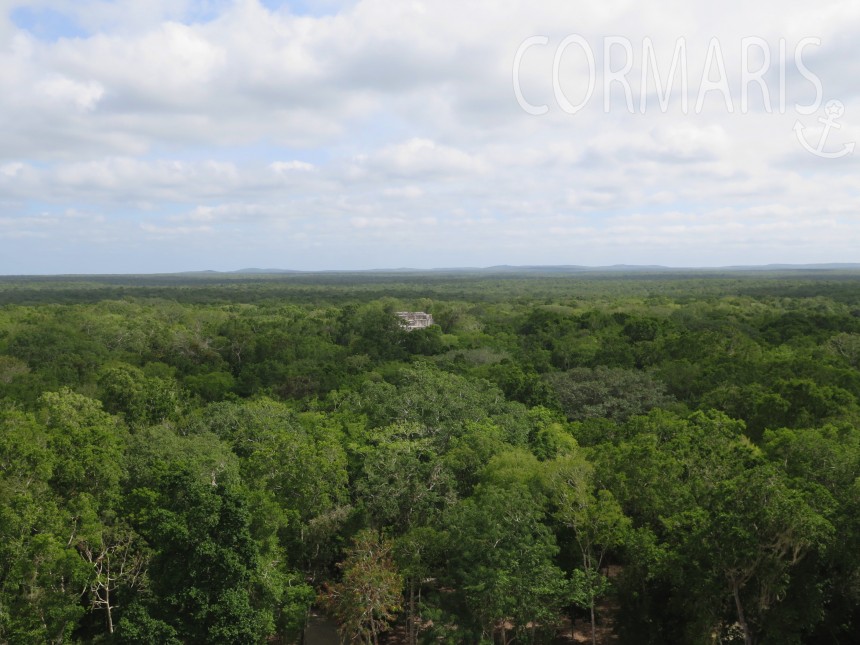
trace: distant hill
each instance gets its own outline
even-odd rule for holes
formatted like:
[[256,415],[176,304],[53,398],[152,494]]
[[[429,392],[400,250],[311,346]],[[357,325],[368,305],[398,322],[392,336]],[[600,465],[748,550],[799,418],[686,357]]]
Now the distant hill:
[[288,274],[297,273],[302,273],[302,271],[285,269],[272,269],[250,268],[245,268],[229,272],[229,273],[242,274],[279,274],[290,273]]
[[[486,267],[440,267],[429,269],[422,269],[406,267],[357,270],[338,270],[304,271],[300,270],[248,268],[222,273],[258,275],[292,274],[347,273],[380,273],[384,274],[413,273],[536,273],[544,274],[589,273],[681,272],[767,271],[852,270],[860,270],[860,263],[819,263],[817,264],[778,264],[756,265],[734,265],[718,267],[669,267],[661,265],[635,265],[621,264],[602,266],[568,265],[498,265]],[[196,273],[218,273],[209,271]]]
[[757,265],[743,265],[723,267],[723,269],[730,270],[765,270],[769,271],[780,270],[851,270],[860,269],[860,263],[821,263],[819,264],[779,264]]

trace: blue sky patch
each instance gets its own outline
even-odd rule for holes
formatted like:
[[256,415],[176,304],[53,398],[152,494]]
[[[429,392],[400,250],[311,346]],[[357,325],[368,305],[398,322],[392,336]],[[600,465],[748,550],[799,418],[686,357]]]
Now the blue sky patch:
[[76,38],[85,37],[89,35],[71,16],[47,7],[31,7],[24,6],[13,9],[10,16],[11,20],[19,29],[26,30],[38,39],[52,42],[64,38]]
[[272,11],[286,10],[293,15],[299,15],[317,17],[329,15],[335,15],[350,3],[340,2],[333,0],[260,0],[261,4]]

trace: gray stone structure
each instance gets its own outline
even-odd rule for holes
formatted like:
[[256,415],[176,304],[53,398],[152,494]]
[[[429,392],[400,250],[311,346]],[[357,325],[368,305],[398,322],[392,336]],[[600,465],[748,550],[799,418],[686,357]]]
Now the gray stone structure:
[[432,315],[425,312],[395,312],[398,317],[400,317],[405,328],[409,331],[426,328],[434,323]]

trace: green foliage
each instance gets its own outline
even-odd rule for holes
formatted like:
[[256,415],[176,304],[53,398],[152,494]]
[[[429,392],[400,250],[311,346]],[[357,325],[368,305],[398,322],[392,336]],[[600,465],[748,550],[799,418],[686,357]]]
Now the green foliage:
[[176,386],[172,379],[147,377],[142,370],[127,364],[118,364],[102,370],[98,380],[101,398],[106,410],[114,414],[121,414],[131,425],[151,425],[178,418],[179,412],[179,394]]
[[188,376],[184,381],[185,385],[191,393],[196,395],[205,401],[218,401],[228,397],[235,387],[235,380],[231,373],[225,372],[212,372],[205,374]]
[[[98,503],[90,492],[83,492],[89,485],[106,500],[114,496],[119,464],[102,464],[99,458],[107,455],[118,459],[119,453],[111,451],[118,437],[114,435],[102,436],[100,424],[109,422],[95,402],[67,392],[45,397],[49,426],[43,425],[32,415],[0,407],[0,534],[0,638],[6,642],[40,642],[59,643],[69,638],[86,610],[80,599],[87,590],[93,572],[76,550],[82,538],[97,520]],[[68,430],[82,445],[72,445],[58,434]],[[105,452],[97,444],[101,438],[109,443]],[[68,416],[61,425],[56,415],[62,412]],[[72,472],[64,471],[71,466],[77,466]],[[71,463],[76,457],[84,463]]]
[[549,380],[569,420],[581,420],[595,418],[609,418],[623,421],[634,415],[642,414],[655,407],[666,407],[673,401],[665,392],[665,386],[647,373],[627,369],[598,367],[593,369],[577,368],[565,372],[552,374]]
[[[622,643],[754,642],[766,644],[854,642],[860,627],[860,292],[856,273],[772,274],[499,274],[135,277],[0,279],[0,642],[236,643],[299,642],[312,605],[322,601],[354,642],[376,642],[393,626],[405,642],[551,642],[561,615],[598,624],[610,616]],[[394,311],[431,311],[439,326],[407,333]]]
[[454,483],[451,474],[437,455],[430,438],[410,437],[403,425],[393,428],[395,434],[372,448],[365,456],[363,472],[356,485],[356,493],[368,514],[371,526],[375,528],[391,527],[397,533],[408,531],[412,526],[428,524],[454,497]]
[[631,523],[610,491],[603,489],[595,490],[593,469],[581,453],[574,451],[545,464],[544,484],[554,508],[554,516],[564,529],[571,531],[573,540],[577,548],[573,558],[577,565],[571,576],[571,600],[578,606],[589,611],[591,619],[592,641],[596,633],[595,609],[598,599],[605,595],[610,588],[609,581],[601,570],[608,552],[625,544],[630,531]]
[[115,418],[104,412],[99,402],[66,389],[59,392],[45,393],[40,399],[40,416],[46,430],[48,446],[57,458],[50,481],[52,488],[63,498],[71,500],[81,495],[93,496],[102,503],[112,503],[119,491],[119,483],[123,470],[123,455],[126,436],[122,427]]
[[565,580],[562,572],[553,562],[558,550],[551,533],[542,522],[543,513],[530,492],[520,483],[511,483],[505,488],[490,484],[480,486],[472,497],[463,500],[450,511],[446,522],[449,533],[449,577],[468,612],[462,619],[475,638],[490,638],[498,630],[505,630],[507,621],[512,622],[517,633],[524,634],[530,622],[547,629],[555,625],[564,602]]
[[[173,628],[180,639],[199,642],[242,643],[262,642],[274,629],[272,611],[258,607],[254,587],[262,583],[259,565],[259,550],[250,533],[250,517],[242,491],[202,480],[188,469],[163,476],[157,489],[135,489],[129,499],[137,530],[156,551],[148,568],[153,601],[148,608],[148,615]],[[141,629],[150,630],[149,618]]]

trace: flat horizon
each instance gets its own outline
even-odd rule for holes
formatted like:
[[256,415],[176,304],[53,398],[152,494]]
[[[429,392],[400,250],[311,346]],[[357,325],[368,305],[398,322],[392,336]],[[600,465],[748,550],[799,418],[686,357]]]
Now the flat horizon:
[[613,265],[502,265],[480,266],[418,267],[382,267],[362,269],[343,269],[339,268],[325,269],[246,268],[221,270],[209,269],[198,269],[174,271],[137,272],[55,273],[36,273],[0,274],[0,278],[57,277],[80,277],[167,276],[196,275],[201,274],[263,276],[332,273],[422,273],[447,272],[531,272],[550,271],[560,273],[585,273],[608,272],[615,273],[653,271],[677,272],[682,271],[728,271],[797,270],[860,270],[860,262],[829,262],[825,263],[778,263],[712,266],[686,266],[617,264]]

